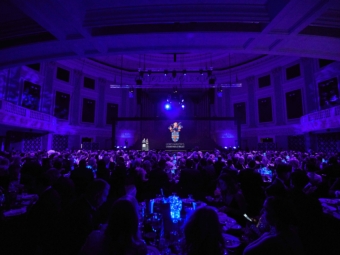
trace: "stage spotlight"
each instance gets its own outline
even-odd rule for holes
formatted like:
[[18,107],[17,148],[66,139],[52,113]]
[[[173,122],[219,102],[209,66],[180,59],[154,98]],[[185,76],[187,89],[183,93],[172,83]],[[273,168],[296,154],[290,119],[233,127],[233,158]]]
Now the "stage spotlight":
[[168,110],[172,107],[171,106],[168,102],[166,105],[165,103],[165,109]]
[[148,76],[150,76],[152,72],[151,70],[148,70]]
[[117,149],[121,148],[119,147],[121,146],[117,146]]
[[167,76],[168,72],[168,70],[164,70],[164,76]]
[[125,149],[126,149],[126,146],[122,147]]
[[184,68],[183,73],[184,76],[185,74],[186,76],[187,72]]
[[185,105],[183,103],[181,107],[182,107],[183,110],[185,107]]
[[229,147],[225,146],[224,148],[227,149]]
[[203,74],[203,70],[201,69],[200,68],[199,72],[202,76]]

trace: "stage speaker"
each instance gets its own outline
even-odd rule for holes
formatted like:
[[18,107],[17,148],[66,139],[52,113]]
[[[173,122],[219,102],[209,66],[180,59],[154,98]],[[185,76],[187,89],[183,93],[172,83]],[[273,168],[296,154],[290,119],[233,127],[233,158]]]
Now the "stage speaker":
[[118,116],[118,104],[108,103],[107,104],[107,109],[106,120],[106,124],[112,124],[113,122],[113,118],[117,118]]
[[260,124],[262,122],[269,122],[273,121],[272,112],[272,106],[271,97],[266,97],[268,98],[264,98],[258,99],[258,104],[259,120]]
[[209,104],[214,104],[215,100],[215,88],[209,88],[208,92],[208,96]]
[[303,114],[302,100],[301,91],[299,88],[298,90],[296,90],[289,92],[286,93],[286,104],[287,118],[289,119],[293,119],[300,118]]
[[82,122],[85,122],[94,123],[95,117],[95,100],[91,100],[91,99],[84,98],[83,100],[82,117]]

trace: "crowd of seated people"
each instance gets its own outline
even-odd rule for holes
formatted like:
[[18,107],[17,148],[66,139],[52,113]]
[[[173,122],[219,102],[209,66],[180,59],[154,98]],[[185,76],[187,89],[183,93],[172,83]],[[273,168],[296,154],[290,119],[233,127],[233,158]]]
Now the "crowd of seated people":
[[[136,201],[141,202],[155,197],[162,191],[166,197],[174,192],[183,198],[192,195],[195,199],[204,201],[209,205],[235,219],[244,227],[250,224],[246,217],[266,224],[271,231],[258,234],[258,238],[245,249],[244,254],[320,254],[318,249],[323,248],[323,254],[332,254],[337,248],[336,240],[338,220],[325,216],[317,198],[340,197],[340,175],[339,154],[285,151],[242,151],[238,150],[205,152],[197,151],[169,153],[164,151],[137,151],[133,150],[65,151],[59,152],[51,150],[27,153],[11,152],[1,152],[0,161],[0,192],[6,195],[11,189],[20,188],[27,192],[39,195],[39,200],[28,212],[26,229],[27,235],[27,243],[25,250],[27,254],[77,254],[81,252],[88,255],[86,247],[98,254],[146,254],[144,245],[134,223],[136,219]],[[214,214],[207,210],[195,213],[185,231],[188,244],[185,248],[185,254],[197,254],[195,250],[202,250],[200,236],[190,236],[190,229],[204,229],[204,226],[192,226],[204,224],[200,217],[211,217],[213,226]],[[224,250],[217,234],[214,248],[218,254]],[[117,232],[123,223],[128,229],[123,233]],[[132,195],[134,199],[127,197]]]

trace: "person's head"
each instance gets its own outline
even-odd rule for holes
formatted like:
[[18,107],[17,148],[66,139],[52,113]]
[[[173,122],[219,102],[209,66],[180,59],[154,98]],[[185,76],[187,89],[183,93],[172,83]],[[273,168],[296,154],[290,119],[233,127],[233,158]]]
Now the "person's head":
[[331,165],[338,165],[338,162],[336,157],[335,156],[331,156],[329,159],[328,163]]
[[277,175],[280,179],[284,181],[289,180],[291,171],[292,169],[293,168],[289,165],[281,163],[282,164],[278,164],[276,170]]
[[87,164],[85,159],[81,159],[79,162],[79,168],[83,169],[86,168],[86,164]]
[[98,160],[97,168],[100,172],[100,170],[105,170],[106,168],[106,164],[105,160],[101,159],[102,160]]
[[289,160],[289,164],[293,167],[292,168],[296,169],[299,168],[299,163],[298,159],[294,158],[292,158]]
[[207,165],[213,165],[214,163],[214,162],[212,158],[208,158],[207,161]]
[[53,160],[53,168],[58,169],[62,169],[63,167],[63,161],[61,157],[55,157]]
[[195,165],[194,164],[193,160],[189,159],[187,159],[185,163],[186,168],[191,168]]
[[175,121],[173,125],[174,127],[175,129],[178,125],[177,121],[176,123]]
[[224,254],[224,240],[222,235],[221,228],[219,221],[218,216],[214,209],[210,207],[204,207],[196,210],[192,215],[187,222],[184,227],[185,243],[185,248],[188,255],[192,255],[209,254],[213,255],[218,254]]
[[269,225],[274,227],[278,230],[281,230],[287,228],[291,222],[291,209],[292,207],[288,200],[283,198],[272,197],[268,197],[265,201],[263,207],[263,215],[265,219]]
[[9,164],[9,160],[7,158],[0,156],[0,176],[3,175],[7,175],[8,173]]
[[217,185],[219,189],[223,192],[227,192],[228,193],[233,194],[237,193],[238,189],[237,188],[237,184],[235,180],[231,175],[227,174],[221,174],[218,179]]
[[290,177],[291,179],[291,187],[295,189],[303,191],[301,190],[308,184],[309,180],[309,179],[305,171],[300,170],[296,170],[298,171],[293,172]]
[[256,164],[255,160],[250,160],[248,164],[248,168],[253,169],[255,168]]
[[19,165],[17,166],[21,165],[22,161],[21,163],[21,157],[19,156],[13,156],[12,159],[12,164],[15,165]]
[[206,166],[207,164],[207,160],[205,158],[201,158],[203,159],[200,159],[200,165],[202,166]]
[[146,172],[150,172],[152,169],[152,165],[150,161],[149,160],[145,160],[144,162],[143,160],[142,166]]
[[112,207],[108,224],[105,234],[108,238],[109,243],[114,250],[118,251],[123,252],[130,248],[132,244],[139,241],[140,237],[138,227],[139,218],[138,217],[138,211],[136,207],[138,203],[135,199],[129,196],[127,196],[118,200],[114,203]]
[[107,182],[101,179],[97,179],[93,181],[87,186],[85,193],[85,196],[91,204],[93,207],[98,208],[105,202],[109,193],[110,186],[109,185]]

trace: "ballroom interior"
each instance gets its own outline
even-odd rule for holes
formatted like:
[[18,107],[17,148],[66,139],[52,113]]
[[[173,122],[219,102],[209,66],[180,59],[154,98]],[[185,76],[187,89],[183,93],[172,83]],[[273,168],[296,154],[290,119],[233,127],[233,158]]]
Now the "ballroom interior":
[[70,149],[108,150],[119,147],[142,149],[142,143],[147,139],[148,149],[165,150],[173,143],[168,127],[175,122],[180,122],[183,127],[179,135],[178,148],[188,150],[198,147],[203,150],[236,148],[256,150],[340,151],[340,107],[339,90],[340,68],[340,2],[335,0],[211,0],[131,1],[87,0],[83,1],[51,0],[39,1],[7,0],[0,3],[0,150],[14,150],[26,152],[51,149],[59,151]]

